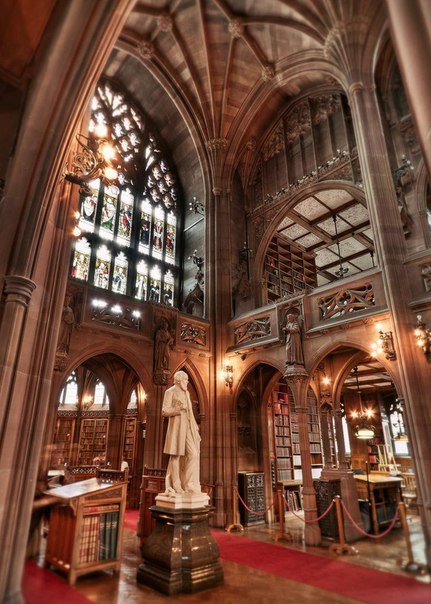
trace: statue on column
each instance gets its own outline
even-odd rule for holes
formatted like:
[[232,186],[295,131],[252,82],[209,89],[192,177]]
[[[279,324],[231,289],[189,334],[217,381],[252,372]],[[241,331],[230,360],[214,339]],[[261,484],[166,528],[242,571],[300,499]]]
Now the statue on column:
[[169,328],[169,321],[163,316],[156,330],[154,340],[154,370],[153,375],[154,383],[161,385],[167,384],[169,378],[170,358],[171,348],[173,347],[174,341]]
[[163,453],[170,455],[167,470],[165,495],[172,496],[185,493],[192,494],[200,494],[201,490],[199,473],[200,469],[200,443],[201,439],[198,426],[194,416],[188,386],[188,375],[183,371],[177,371],[174,376],[174,385],[165,392],[162,409],[162,415],[169,418]]
[[298,309],[296,308],[289,308],[286,313],[286,321],[282,331],[286,334],[285,346],[286,354],[286,365],[290,366],[293,365],[298,365],[303,366],[305,365],[303,353],[302,338],[303,334],[303,321]]

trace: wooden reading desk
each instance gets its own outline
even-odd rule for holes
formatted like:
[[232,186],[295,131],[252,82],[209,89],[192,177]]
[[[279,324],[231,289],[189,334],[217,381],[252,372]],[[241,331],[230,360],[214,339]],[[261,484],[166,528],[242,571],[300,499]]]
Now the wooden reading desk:
[[398,504],[401,500],[400,488],[402,481],[402,477],[392,476],[386,474],[370,473],[368,476],[364,475],[354,475],[356,482],[358,498],[369,500],[371,504],[371,521],[374,534],[379,534],[381,525],[389,524],[395,515]]

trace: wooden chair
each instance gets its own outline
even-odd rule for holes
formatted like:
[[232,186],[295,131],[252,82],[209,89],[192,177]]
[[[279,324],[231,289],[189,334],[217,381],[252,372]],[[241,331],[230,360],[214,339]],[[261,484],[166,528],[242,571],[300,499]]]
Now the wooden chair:
[[406,506],[407,510],[417,510],[417,490],[416,483],[415,474],[411,473],[401,473],[403,481],[401,485],[402,495],[403,500]]

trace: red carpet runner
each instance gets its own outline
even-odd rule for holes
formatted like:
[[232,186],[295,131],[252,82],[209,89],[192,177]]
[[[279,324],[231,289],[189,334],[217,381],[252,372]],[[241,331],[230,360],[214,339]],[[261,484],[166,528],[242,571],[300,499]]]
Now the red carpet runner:
[[57,575],[51,571],[40,567],[33,561],[26,560],[24,574],[22,585],[23,593],[26,604],[51,604],[63,602],[69,604],[89,604],[90,601],[74,589],[70,587],[63,577]]
[[248,538],[219,531],[212,531],[220,549],[220,555],[222,559],[241,564],[287,579],[302,583],[352,598],[367,604],[381,604],[386,601],[395,604],[424,604],[431,601],[431,585],[421,583],[411,578],[371,569],[318,555],[310,554],[266,543],[254,541]]

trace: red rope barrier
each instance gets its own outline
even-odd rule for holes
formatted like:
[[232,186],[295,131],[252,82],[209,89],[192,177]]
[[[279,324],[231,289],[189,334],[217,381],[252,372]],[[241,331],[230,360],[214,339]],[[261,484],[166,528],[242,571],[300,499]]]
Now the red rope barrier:
[[363,530],[361,527],[359,527],[350,514],[343,501],[341,501],[344,511],[346,515],[356,529],[362,534],[367,537],[374,539],[380,539],[386,536],[393,529],[399,514],[399,510],[397,509],[395,515],[386,531],[377,535],[372,535]]
[[254,515],[261,515],[266,513],[273,507],[273,503],[264,510],[259,512],[255,511],[248,507],[246,503],[244,501],[239,494],[238,490],[235,488],[238,498],[242,504],[248,512]]
[[284,494],[283,493],[283,498],[286,505],[288,511],[290,512],[296,517],[301,520],[305,523],[312,523],[317,522],[325,517],[329,512],[332,508],[334,504],[334,500],[332,500],[329,506],[322,515],[316,518],[311,519],[307,520],[297,514],[292,510],[290,508],[288,500],[286,499]]

